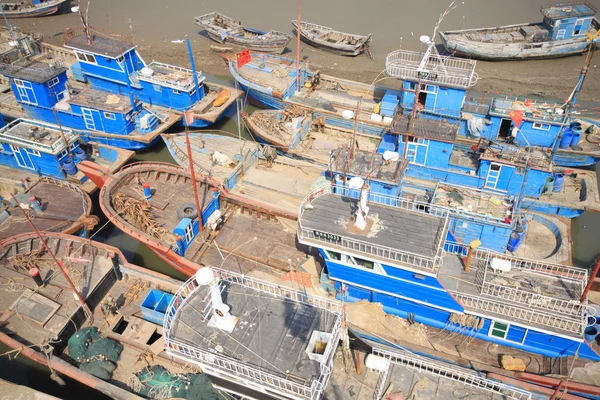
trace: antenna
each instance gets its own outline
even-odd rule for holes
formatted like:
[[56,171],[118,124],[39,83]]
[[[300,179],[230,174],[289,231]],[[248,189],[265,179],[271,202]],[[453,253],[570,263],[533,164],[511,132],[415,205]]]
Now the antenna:
[[88,1],[88,5],[86,10],[85,17],[84,15],[81,6],[81,2],[82,1],[78,0],[78,11],[84,30],[87,39],[88,45],[92,45],[92,39],[88,23],[88,16],[89,8],[91,1]]

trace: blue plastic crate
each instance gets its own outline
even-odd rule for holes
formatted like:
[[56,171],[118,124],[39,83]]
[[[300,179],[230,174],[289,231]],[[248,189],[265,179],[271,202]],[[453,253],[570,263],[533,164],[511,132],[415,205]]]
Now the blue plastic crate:
[[164,321],[166,310],[173,296],[173,295],[157,290],[153,289],[152,288],[142,303],[141,307],[142,315],[144,319],[159,325],[162,325]]

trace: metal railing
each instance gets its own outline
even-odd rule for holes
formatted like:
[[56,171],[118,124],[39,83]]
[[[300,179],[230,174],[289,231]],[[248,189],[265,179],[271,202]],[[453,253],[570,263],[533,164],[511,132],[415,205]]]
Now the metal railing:
[[[164,76],[160,73],[149,76],[142,74],[139,70],[137,78],[152,83],[167,85],[174,87],[187,92],[194,88],[193,73],[190,69],[159,62],[153,60],[148,66],[151,70],[154,66],[178,72],[188,75],[184,81],[178,81],[169,75]],[[197,75],[199,87],[204,82],[205,78],[200,71],[195,74]]]
[[399,366],[436,376],[445,379],[457,382],[467,387],[499,395],[509,399],[522,400],[530,400],[532,397],[531,393],[522,389],[482,377],[476,374],[461,370],[449,364],[437,362],[411,355],[388,351],[380,348],[374,347],[373,354],[386,358],[389,362]]
[[[559,18],[563,17],[570,18],[574,18],[579,16],[582,14],[579,12],[572,13],[574,12],[573,6],[579,6],[583,5],[588,7],[592,10],[594,14],[597,12],[597,7],[588,0],[580,0],[578,1],[574,1],[555,3],[547,4],[541,6],[540,10],[545,17],[552,18]],[[560,12],[555,11],[560,9]],[[569,11],[565,9],[572,9]]]
[[[27,119],[16,119],[0,129],[0,137],[10,142],[11,142],[46,152],[55,153],[59,152],[66,148],[64,141],[58,136],[60,134],[57,126],[49,124],[43,124]],[[54,144],[50,145],[37,142],[33,140],[27,139],[9,134],[9,131],[21,123],[45,129],[55,130],[55,132],[50,132],[56,135],[56,140]],[[70,145],[77,140],[77,135],[73,134],[71,130],[66,128],[63,128],[64,135]]]
[[[552,122],[562,122],[564,119],[564,114],[559,114],[554,111],[557,108],[561,108],[562,104],[555,104],[539,103],[535,100],[522,97],[503,95],[493,97],[490,108],[490,112],[507,115],[510,111],[517,110],[523,111],[525,117]],[[545,112],[541,110],[551,110],[551,112]],[[523,105],[520,107],[516,105],[516,104]],[[530,116],[528,113],[528,109],[531,114]]]
[[292,301],[308,305],[338,314],[337,315],[324,356],[325,362],[320,363],[321,373],[318,379],[312,381],[309,387],[283,377],[267,372],[236,359],[217,354],[212,351],[193,344],[185,343],[173,337],[173,324],[177,314],[185,303],[186,299],[201,287],[196,281],[194,276],[184,283],[175,294],[166,311],[163,327],[164,331],[167,350],[219,369],[228,374],[255,382],[285,393],[300,396],[305,399],[316,400],[320,397],[331,375],[331,365],[334,352],[340,339],[341,329],[341,305],[337,301],[311,295],[285,287],[222,269],[211,267],[222,280],[235,284],[247,287],[263,293],[267,293],[286,301]]
[[306,228],[302,225],[302,218],[307,204],[324,195],[336,195],[358,199],[360,190],[347,188],[341,185],[326,185],[313,191],[306,196],[300,205],[297,229],[298,239],[322,243],[343,248],[351,251],[358,252],[394,262],[432,271],[436,271],[441,264],[444,253],[443,245],[445,229],[448,227],[449,217],[448,209],[426,203],[422,203],[411,200],[378,193],[369,193],[369,202],[444,219],[439,234],[438,244],[435,255],[429,257],[385,246],[376,245],[365,241],[335,234],[330,232],[320,232],[317,236],[313,230]]
[[79,187],[66,181],[45,176],[39,179],[39,182],[43,182],[48,183],[62,187],[68,188],[74,191],[80,195],[82,199],[82,207],[84,215],[88,215],[88,207],[87,194],[82,191]]
[[525,322],[559,330],[578,335],[582,335],[586,324],[584,316],[575,320],[574,316],[568,317],[564,315],[557,315],[543,312],[538,309],[534,309],[514,306],[502,302],[484,298],[477,296],[451,291],[452,294],[464,307],[490,313],[494,313]]
[[458,87],[468,89],[476,84],[478,77],[475,71],[476,61],[472,60],[445,56],[439,56],[436,54],[430,54],[422,68],[421,64],[426,54],[407,50],[398,50],[388,54],[386,58],[386,71],[388,75],[406,80],[444,86],[444,85]]

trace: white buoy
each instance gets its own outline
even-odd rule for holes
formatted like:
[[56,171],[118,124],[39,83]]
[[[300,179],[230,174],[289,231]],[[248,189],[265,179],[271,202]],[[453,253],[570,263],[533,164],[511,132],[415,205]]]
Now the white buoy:
[[75,6],[71,8],[71,12],[75,13],[79,12],[79,6]]
[[366,228],[367,222],[367,217],[369,210],[369,206],[368,208],[367,204],[369,193],[369,186],[365,183],[361,190],[358,207],[356,218],[355,225],[358,229],[363,230]]
[[372,370],[375,370],[379,372],[384,372],[387,368],[389,364],[389,360],[383,357],[371,354],[368,354],[365,361],[366,367]]
[[354,111],[350,110],[344,110],[342,113],[342,117],[345,119],[353,119],[355,114]]

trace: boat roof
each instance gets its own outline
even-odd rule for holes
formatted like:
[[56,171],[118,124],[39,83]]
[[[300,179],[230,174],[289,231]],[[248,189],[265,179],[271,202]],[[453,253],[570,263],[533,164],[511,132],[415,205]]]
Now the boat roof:
[[39,83],[44,83],[68,70],[66,69],[62,60],[56,59],[49,63],[36,59],[24,58],[9,64],[4,63],[0,63],[0,73],[8,77]]
[[564,104],[560,104],[556,102],[544,100],[537,100],[528,98],[513,96],[499,95],[493,97],[491,103],[489,110],[490,114],[508,116],[511,111],[520,111],[523,115],[523,119],[555,124],[562,124],[565,118],[564,111]]
[[299,240],[303,243],[352,253],[389,264],[393,263],[430,273],[437,271],[437,259],[441,253],[448,228],[446,209],[438,210],[435,206],[425,207],[411,201],[390,196],[371,194],[368,205],[367,227],[363,231],[355,227],[353,214],[357,208],[359,190],[329,185],[311,192],[302,206],[298,220],[299,225],[298,232]]
[[354,157],[348,162],[348,148],[340,148],[333,153],[332,170],[338,174],[342,174],[346,173],[353,176],[372,179],[398,185],[404,175],[408,164],[408,160],[401,158],[397,158],[391,161],[384,161],[382,153],[362,151],[355,151]]
[[390,129],[393,133],[434,140],[455,143],[460,125],[459,124],[442,120],[436,120],[419,116],[414,119],[414,123],[411,126],[409,117],[401,115],[399,118],[394,118]]
[[[61,130],[57,126],[36,121],[24,119],[17,119],[0,129],[0,141],[11,144],[16,146],[56,155],[64,150],[66,146],[61,134]],[[69,128],[63,128],[62,131],[69,145],[77,141],[77,137]]]
[[83,88],[77,93],[73,95],[68,99],[68,103],[78,105],[84,107],[89,107],[105,111],[115,112],[122,114],[126,113],[132,110],[132,106],[129,97],[117,94],[110,93],[90,88]]
[[[504,223],[505,218],[512,218],[512,212],[514,199],[507,195],[486,190],[466,187],[444,183],[440,183],[436,187],[431,200],[432,204],[451,208],[454,214],[467,218],[469,217],[478,219],[485,218],[491,222],[499,222]],[[504,226],[511,227],[508,224]]]
[[487,147],[481,155],[481,158],[489,161],[504,164],[512,164],[524,168],[527,162],[531,168],[548,172],[552,171],[552,161],[546,152],[536,148],[530,147],[519,147],[514,145],[504,144],[495,144]]
[[[193,72],[188,69],[176,66],[155,61],[153,61],[146,67],[153,72],[151,75],[144,74],[144,70],[138,71],[135,72],[135,77],[140,80],[149,82],[155,84],[172,87],[172,88],[188,92],[194,89],[194,79]],[[199,84],[204,81],[204,77],[200,71],[196,73]]]
[[578,1],[564,2],[553,4],[545,5],[541,7],[541,13],[547,18],[555,20],[558,19],[577,18],[594,16],[598,10],[590,1],[584,0],[586,1]]
[[123,55],[123,54],[136,47],[134,44],[125,41],[113,39],[93,34],[92,35],[92,41],[90,45],[88,42],[87,36],[85,34],[76,36],[68,41],[65,45],[65,47],[70,49],[79,50],[104,56],[111,58],[117,58]]
[[[587,282],[588,275],[586,270],[578,268],[520,258],[488,251],[484,249],[478,249],[474,251],[469,271],[464,272],[464,264],[458,255],[449,253],[444,256],[442,265],[439,269],[438,278],[444,287],[465,307],[465,311],[488,316],[498,320],[532,326],[549,332],[581,338],[586,323],[584,314],[587,306],[587,301],[582,304],[579,301]],[[502,260],[511,266],[506,270],[494,270],[491,263],[493,259]]]
[[[168,352],[176,355],[183,344],[191,347],[194,351],[185,353],[191,361],[202,360],[208,354],[228,359],[228,365],[219,364],[219,368],[236,370],[235,365],[239,364],[252,371],[258,370],[275,378],[252,373],[250,379],[256,383],[267,386],[278,386],[277,382],[294,382],[289,386],[297,386],[310,393],[309,389],[327,381],[333,362],[333,354],[339,338],[340,308],[336,302],[318,298],[257,279],[214,268],[213,272],[222,279],[220,285],[223,302],[230,307],[232,315],[238,320],[231,334],[214,326],[212,321],[211,285],[199,285],[193,276],[182,288],[187,293],[179,308],[175,299],[166,314],[175,316],[164,325]],[[307,351],[312,352],[313,343],[310,339],[315,332],[320,336],[319,341],[325,345],[323,363],[309,358]],[[277,388],[283,391],[292,389],[283,385]],[[194,357],[202,352],[204,356]],[[240,368],[238,373],[245,375]]]

